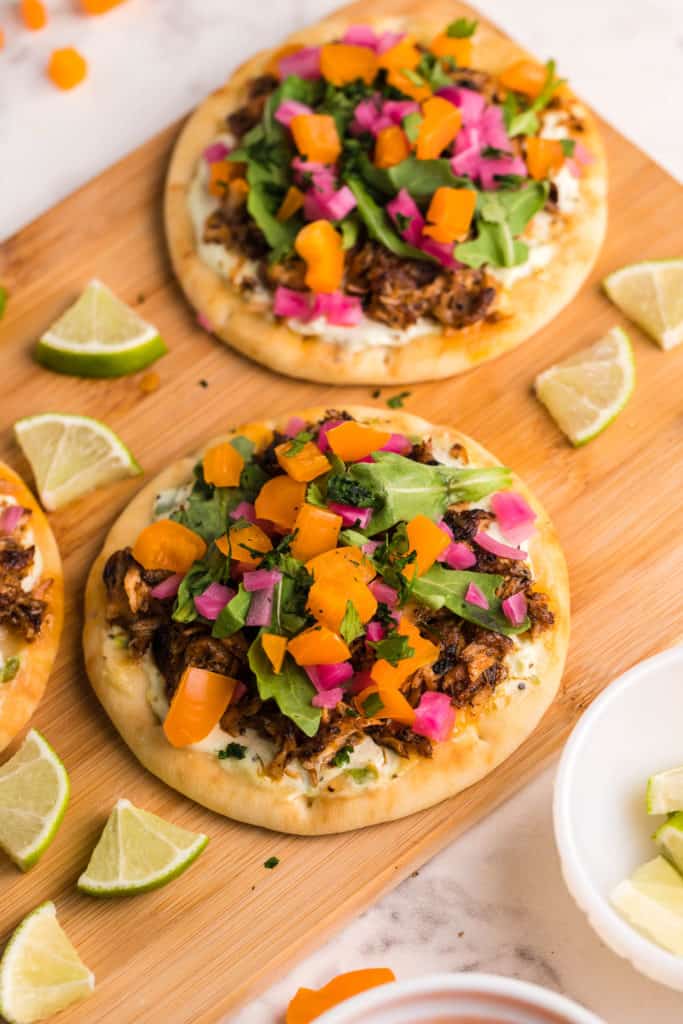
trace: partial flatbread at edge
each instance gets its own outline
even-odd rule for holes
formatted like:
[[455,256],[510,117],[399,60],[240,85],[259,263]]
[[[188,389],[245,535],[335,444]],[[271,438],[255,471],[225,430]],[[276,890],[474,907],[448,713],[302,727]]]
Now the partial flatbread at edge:
[[[513,488],[525,497],[537,514],[537,531],[528,544],[537,584],[548,596],[556,624],[541,637],[533,681],[502,699],[494,697],[478,712],[476,721],[449,742],[436,744],[433,759],[412,757],[410,765],[397,778],[366,792],[351,785],[335,794],[307,795],[267,778],[247,778],[237,770],[231,770],[212,753],[172,747],[165,738],[161,723],[146,700],[146,673],[119,647],[107,641],[106,595],[101,573],[109,554],[132,543],[151,518],[155,496],[162,490],[178,487],[189,479],[198,454],[174,463],[149,483],[135,498],[115,523],[90,573],[86,593],[84,644],[86,667],[94,689],[124,741],[148,770],[188,797],[217,812],[237,820],[285,832],[313,835],[344,831],[399,818],[438,803],[480,780],[516,749],[533,730],[553,700],[560,684],[569,637],[569,592],[565,560],[554,529],[544,509],[520,479],[513,476]],[[454,429],[434,426],[418,417],[405,413],[348,405],[348,412],[365,422],[380,422],[393,431],[464,445],[472,461],[483,466],[499,464],[487,450]],[[321,407],[294,414],[313,421],[326,412]],[[267,427],[284,426],[286,418],[266,422]],[[236,428],[226,438],[240,433]]]
[[[523,342],[557,315],[572,300],[594,264],[604,237],[607,218],[607,174],[604,150],[593,116],[586,110],[583,140],[595,158],[582,175],[583,208],[581,216],[568,215],[561,252],[541,274],[522,279],[511,288],[505,309],[511,314],[497,323],[481,323],[450,333],[437,333],[418,337],[399,347],[381,346],[359,349],[300,335],[262,313],[251,310],[238,291],[201,260],[196,250],[193,224],[187,206],[187,191],[204,147],[225,129],[225,115],[241,105],[247,81],[264,72],[275,51],[262,51],[238,68],[226,85],[209,96],[188,120],[175,147],[166,182],[165,203],[166,233],[174,270],[191,304],[212,326],[214,333],[237,350],[274,370],[296,377],[336,384],[371,383],[405,383],[450,376],[487,361]],[[341,36],[350,24],[369,23],[379,29],[408,30],[419,39],[430,39],[458,16],[480,16],[468,5],[451,0],[360,0],[283,42],[313,45]],[[482,18],[475,39],[473,66],[495,73],[528,53]]]
[[40,635],[31,642],[20,642],[12,636],[12,630],[0,625],[0,648],[6,656],[10,654],[20,656],[20,669],[11,681],[0,683],[0,751],[6,747],[30,719],[44,692],[57,651],[63,622],[63,576],[60,556],[56,542],[46,518],[34,497],[21,479],[9,466],[0,462],[0,494],[12,497],[20,505],[31,510],[30,527],[42,559],[41,579],[52,579],[52,583],[43,598],[48,604]]

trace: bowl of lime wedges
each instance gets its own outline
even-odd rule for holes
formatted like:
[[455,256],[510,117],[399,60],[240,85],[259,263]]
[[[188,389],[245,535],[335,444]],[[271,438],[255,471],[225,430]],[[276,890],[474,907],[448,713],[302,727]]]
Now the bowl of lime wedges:
[[578,722],[562,754],[555,783],[554,826],[563,875],[572,896],[602,940],[619,955],[629,960],[638,971],[663,984],[683,992],[683,647],[676,647],[639,663],[604,690]]

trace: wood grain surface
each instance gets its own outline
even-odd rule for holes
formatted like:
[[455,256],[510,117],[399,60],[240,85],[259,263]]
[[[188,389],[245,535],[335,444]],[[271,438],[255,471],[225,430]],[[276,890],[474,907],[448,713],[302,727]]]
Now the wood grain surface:
[[[112,521],[141,484],[138,479],[101,490],[50,517],[66,564],[66,624],[58,663],[34,722],[61,754],[72,779],[72,804],[53,846],[38,866],[24,877],[5,859],[0,864],[0,943],[25,914],[45,899],[55,899],[61,919],[97,979],[96,994],[63,1016],[65,1023],[210,1024],[232,1009],[525,783],[558,749],[580,713],[610,680],[637,661],[674,643],[682,634],[680,592],[683,575],[683,348],[665,354],[629,324],[637,365],[637,388],[631,402],[606,434],[579,451],[572,451],[530,392],[534,374],[623,321],[597,287],[606,272],[633,260],[682,254],[681,189],[662,169],[605,124],[610,176],[610,227],[605,247],[590,280],[570,308],[520,349],[452,381],[414,387],[405,407],[436,422],[452,423],[477,439],[525,477],[555,518],[569,563],[573,604],[573,634],[563,689],[554,706],[518,753],[483,782],[453,800],[411,818],[351,834],[311,839],[281,836],[226,821],[187,801],[144,772],[122,744],[89,688],[80,652],[81,600],[86,573]],[[171,277],[161,229],[161,195],[165,168],[179,126],[172,125],[0,247],[0,279],[11,291],[0,334],[0,456],[28,477],[29,471],[12,439],[12,422],[20,416],[51,410],[95,415],[118,432],[150,475],[229,425],[310,404],[371,401],[371,388],[336,389],[280,378],[234,354],[201,330]],[[161,378],[158,390],[145,394],[138,376],[112,381],[89,381],[56,375],[38,367],[31,354],[38,335],[96,275],[161,329],[170,351],[154,368]],[[156,893],[104,903],[79,894],[73,887],[115,799],[121,796],[212,838],[207,850],[184,877]],[[274,854],[281,860],[276,870],[264,870],[263,862]]]

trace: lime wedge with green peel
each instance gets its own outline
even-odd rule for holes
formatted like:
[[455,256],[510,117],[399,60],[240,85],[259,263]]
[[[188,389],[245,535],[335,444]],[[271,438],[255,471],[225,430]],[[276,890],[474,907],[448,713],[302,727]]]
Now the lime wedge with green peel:
[[670,819],[654,833],[654,839],[661,853],[679,872],[683,874],[683,811],[670,815]]
[[0,1014],[10,1024],[31,1024],[45,1019],[90,995],[94,989],[94,975],[83,963],[57,920],[55,906],[51,901],[40,905],[22,921],[10,939],[0,962]]
[[596,343],[548,369],[536,377],[534,384],[537,396],[573,445],[580,446],[600,434],[614,419],[627,403],[635,388],[635,363],[629,338],[621,328],[615,327]]
[[629,879],[622,882],[613,890],[610,898],[613,905],[627,921],[656,943],[676,955],[683,955],[683,879],[676,869],[660,856],[638,868]]
[[141,474],[142,470],[132,454],[112,430],[99,421],[85,416],[55,413],[47,413],[20,419],[14,425],[15,436],[31,466],[42,503],[46,509],[54,510],[98,487],[121,479]]
[[40,733],[31,729],[18,752],[0,768],[0,846],[23,871],[27,870],[37,862],[52,841],[62,820],[69,800],[70,786],[66,769],[55,752]]
[[137,808],[124,798],[117,802],[108,820],[87,867],[77,882],[79,890],[97,896],[130,895],[160,887],[181,874],[202,852],[208,841],[207,835],[194,833],[178,827],[149,812]]
[[683,342],[683,258],[641,262],[624,267],[605,278],[603,286],[608,296],[621,311],[638,325],[664,349],[669,349]]
[[116,377],[135,372],[144,368],[164,354],[167,349],[156,328],[141,318],[99,281],[93,279],[78,300],[51,326],[38,343],[35,356],[42,365],[58,372],[83,377]]
[[649,778],[647,785],[646,805],[648,814],[666,814],[678,811],[683,811],[683,767],[661,772]]

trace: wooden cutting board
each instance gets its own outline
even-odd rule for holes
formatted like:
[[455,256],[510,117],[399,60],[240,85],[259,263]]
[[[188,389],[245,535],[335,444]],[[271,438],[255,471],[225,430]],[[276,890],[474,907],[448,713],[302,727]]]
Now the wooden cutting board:
[[[96,995],[64,1016],[65,1023],[209,1024],[262,988],[272,978],[521,786],[555,754],[581,712],[609,681],[635,662],[674,643],[681,635],[680,581],[683,577],[683,416],[683,348],[665,354],[632,328],[639,384],[629,406],[603,436],[580,451],[571,450],[530,392],[536,372],[596,338],[621,318],[597,288],[605,273],[632,260],[683,254],[680,188],[673,179],[611,128],[603,124],[610,171],[610,229],[598,266],[574,303],[523,347],[458,379],[414,387],[405,407],[430,419],[454,424],[482,442],[527,479],[555,518],[569,562],[573,602],[573,636],[563,689],[554,706],[519,752],[483,782],[455,799],[411,818],[351,834],[318,838],[286,837],[230,822],[192,804],[146,773],[124,747],[89,688],[80,653],[81,599],[86,574],[110,524],[140,486],[139,479],[103,489],[50,517],[64,556],[67,588],[66,624],[58,663],[35,721],[66,762],[72,781],[72,804],[53,847],[38,866],[23,877],[4,859],[0,865],[0,943],[38,902],[54,898],[62,921],[97,978]],[[170,272],[162,231],[161,197],[164,172],[179,125],[171,126],[1,246],[0,277],[12,296],[0,332],[0,456],[28,476],[10,427],[19,416],[51,410],[89,414],[105,420],[130,445],[149,476],[231,424],[307,405],[371,400],[371,388],[337,389],[281,378],[239,357],[199,329]],[[170,349],[156,367],[161,387],[149,395],[140,388],[140,375],[115,381],[90,381],[60,376],[38,368],[31,355],[37,336],[96,275],[159,327]],[[183,878],[156,893],[104,903],[81,895],[73,887],[115,799],[121,795],[184,826],[210,833],[208,850]],[[271,855],[281,859],[275,871],[262,866]]]

